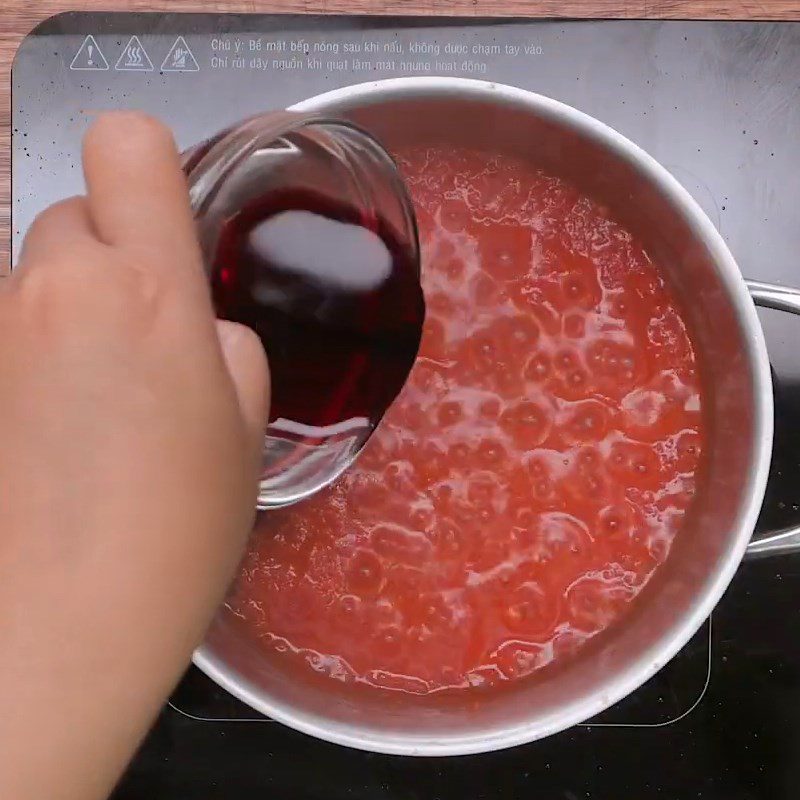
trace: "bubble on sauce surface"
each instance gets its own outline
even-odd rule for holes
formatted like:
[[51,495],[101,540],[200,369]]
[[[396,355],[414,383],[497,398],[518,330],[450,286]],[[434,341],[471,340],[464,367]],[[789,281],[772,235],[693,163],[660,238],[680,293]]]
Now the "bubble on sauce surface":
[[419,357],[409,380],[353,468],[336,484],[303,504],[262,516],[229,606],[267,651],[334,680],[422,695],[448,688],[473,691],[529,676],[543,667],[576,656],[584,642],[616,623],[668,553],[694,495],[703,446],[702,395],[691,343],[675,302],[641,245],[604,210],[564,182],[514,159],[425,146],[396,153],[418,211],[428,314]]

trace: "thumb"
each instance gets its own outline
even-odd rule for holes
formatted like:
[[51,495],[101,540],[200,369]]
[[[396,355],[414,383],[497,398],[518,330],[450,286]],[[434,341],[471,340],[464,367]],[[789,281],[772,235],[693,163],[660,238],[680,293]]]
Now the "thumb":
[[216,320],[217,330],[227,368],[234,385],[242,415],[248,431],[252,436],[260,451],[268,417],[270,402],[270,378],[266,355],[258,336],[247,327],[230,321]]

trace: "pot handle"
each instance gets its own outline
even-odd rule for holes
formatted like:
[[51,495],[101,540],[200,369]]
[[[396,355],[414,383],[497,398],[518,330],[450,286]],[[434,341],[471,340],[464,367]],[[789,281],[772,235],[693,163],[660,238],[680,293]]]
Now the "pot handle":
[[[756,281],[745,281],[756,305],[783,311],[800,314],[800,290]],[[800,551],[800,525],[772,532],[765,536],[750,542],[745,553],[745,558],[752,558],[796,552]]]

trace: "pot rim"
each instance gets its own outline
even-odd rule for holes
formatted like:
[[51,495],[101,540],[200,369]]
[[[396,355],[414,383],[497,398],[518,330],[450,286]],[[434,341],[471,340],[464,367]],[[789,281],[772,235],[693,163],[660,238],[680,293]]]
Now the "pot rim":
[[549,736],[592,718],[637,689],[678,653],[712,612],[736,572],[753,531],[765,494],[772,449],[773,427],[772,383],[766,345],[756,310],[738,266],[719,232],[686,189],[658,161],[629,139],[596,118],[552,98],[512,86],[480,80],[448,77],[412,77],[380,80],[343,87],[296,103],[288,110],[302,112],[327,112],[334,103],[400,100],[410,95],[432,98],[470,96],[530,110],[561,125],[584,132],[632,164],[643,177],[658,184],[680,214],[690,222],[693,234],[703,242],[717,266],[720,278],[735,311],[747,332],[746,351],[754,386],[753,454],[751,471],[747,486],[748,498],[715,576],[697,597],[691,612],[675,623],[667,636],[638,656],[625,670],[555,712],[506,729],[435,738],[340,725],[330,726],[323,717],[298,712],[244,686],[211,651],[205,643],[194,652],[193,663],[220,686],[252,708],[278,722],[322,740],[367,751],[398,755],[448,756],[473,754],[503,749]]

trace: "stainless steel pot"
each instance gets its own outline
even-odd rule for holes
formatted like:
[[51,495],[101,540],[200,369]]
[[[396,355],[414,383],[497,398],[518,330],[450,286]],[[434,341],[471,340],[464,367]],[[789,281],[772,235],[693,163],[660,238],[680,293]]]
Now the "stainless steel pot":
[[199,669],[248,705],[282,723],[322,739],[366,750],[412,755],[464,754],[504,748],[544,737],[591,718],[640,686],[677,653],[714,609],[744,555],[796,549],[800,544],[800,530],[784,530],[752,544],[750,539],[764,495],[772,446],[773,406],[769,361],[754,303],[800,313],[800,292],[754,283],[748,288],[719,233],[681,185],[647,153],[601,122],[559,102],[508,86],[453,78],[407,78],[346,88],[299,103],[294,109],[350,118],[389,144],[431,140],[479,147],[529,158],[605,203],[619,220],[637,235],[683,299],[704,370],[708,439],[703,485],[665,564],[657,572],[623,622],[592,641],[572,663],[479,700],[471,693],[446,705],[437,700],[371,693],[350,694],[331,680],[315,682],[268,659],[245,639],[222,610],[194,659]]

